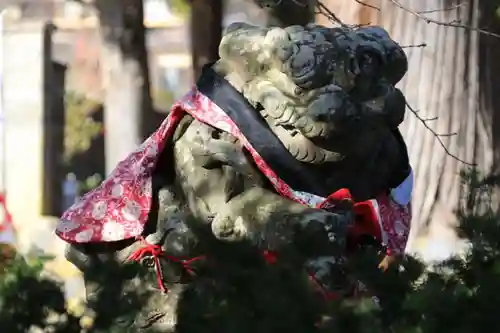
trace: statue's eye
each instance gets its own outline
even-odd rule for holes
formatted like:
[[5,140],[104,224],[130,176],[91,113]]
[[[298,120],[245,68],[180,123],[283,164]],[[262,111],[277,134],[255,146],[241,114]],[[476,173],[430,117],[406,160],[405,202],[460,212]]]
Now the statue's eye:
[[357,56],[357,62],[360,70],[363,74],[371,76],[376,76],[380,69],[382,62],[381,57],[373,52],[363,52]]

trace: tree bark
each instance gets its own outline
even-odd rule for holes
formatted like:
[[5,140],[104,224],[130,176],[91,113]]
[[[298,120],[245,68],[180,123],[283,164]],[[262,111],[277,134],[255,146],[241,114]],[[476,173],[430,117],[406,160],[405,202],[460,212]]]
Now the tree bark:
[[106,132],[105,139],[106,161],[106,169],[107,173],[113,170],[117,163],[133,151],[152,130],[152,117],[153,111],[149,84],[148,61],[145,39],[145,28],[143,22],[143,0],[94,0],[100,22],[99,29],[101,40],[101,61],[103,81],[106,92],[104,101],[105,109],[104,121]]
[[[420,110],[419,115],[423,118],[439,117],[428,124],[437,133],[458,133],[455,135],[441,138],[447,150],[463,161],[476,163],[479,171],[489,173],[495,165],[499,165],[500,123],[500,98],[493,91],[500,85],[499,76],[494,74],[500,49],[498,40],[469,30],[429,23],[395,6],[388,0],[366,0],[362,2],[378,7],[380,11],[368,7],[351,0],[324,0],[332,11],[348,24],[377,24],[386,28],[394,39],[403,45],[415,45],[426,43],[427,47],[410,47],[405,49],[409,60],[409,71],[399,86],[404,92],[411,106]],[[440,246],[434,252],[450,250],[454,242],[455,211],[464,194],[459,174],[467,165],[446,153],[433,133],[424,127],[420,120],[408,110],[401,130],[406,139],[415,176],[415,190],[412,204],[414,232],[411,239],[422,238],[423,244],[413,242],[414,249],[424,245],[430,252],[432,243]],[[455,7],[452,0],[400,0],[402,5],[417,12],[427,12],[424,16],[444,22],[456,22],[478,28],[500,29],[499,24],[494,22],[495,7],[494,0],[466,0],[465,5],[451,10],[436,10]],[[319,17],[320,24],[330,24],[324,17]]]
[[195,81],[199,76],[203,66],[208,63],[214,62],[219,59],[218,48],[222,35],[222,27],[224,4],[224,0],[189,0],[191,6],[190,25],[192,60],[193,73]]
[[[191,33],[192,64],[195,80],[199,77],[202,67],[206,64],[219,60],[218,48],[222,35],[222,26],[224,11],[224,0],[189,0],[191,7],[190,23]],[[269,19],[266,25],[275,26],[304,25],[314,21],[314,10],[313,6],[302,6],[290,0],[285,0],[275,7],[267,9]],[[311,2],[313,0],[306,0]]]
[[[314,12],[314,1],[306,0],[293,1],[289,0],[283,0],[277,6],[267,9],[268,15],[268,19],[267,26],[273,26],[284,27],[294,25],[305,25],[315,21]],[[302,2],[305,5],[301,5]]]

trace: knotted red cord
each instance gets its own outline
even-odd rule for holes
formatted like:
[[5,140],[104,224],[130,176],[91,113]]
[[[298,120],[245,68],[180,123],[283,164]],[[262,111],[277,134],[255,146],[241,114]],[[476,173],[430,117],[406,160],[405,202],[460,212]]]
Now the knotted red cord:
[[157,279],[159,287],[162,292],[167,292],[168,290],[165,286],[160,264],[159,259],[161,257],[165,258],[173,262],[181,263],[183,267],[188,273],[193,274],[193,269],[189,266],[194,262],[204,258],[204,256],[198,256],[193,258],[187,259],[181,259],[173,256],[167,255],[159,245],[151,244],[146,241],[143,237],[137,238],[144,243],[144,246],[137,250],[128,257],[128,261],[134,261],[138,262],[145,256],[149,255],[153,257]]
[[[153,258],[157,280],[159,287],[162,292],[167,292],[168,290],[165,285],[160,266],[159,258],[163,257],[174,262],[181,263],[183,267],[188,273],[193,274],[193,269],[189,266],[194,262],[204,258],[204,256],[199,256],[189,259],[182,259],[172,256],[167,255],[159,245],[150,244],[142,237],[137,238],[144,243],[144,246],[132,253],[127,260],[139,262],[143,257],[149,255]],[[337,295],[327,290],[323,284],[317,279],[313,273],[307,272],[311,281],[317,286],[323,296],[327,301],[332,300],[337,298]],[[270,264],[276,264],[278,260],[276,252],[265,250],[263,254],[265,261]]]

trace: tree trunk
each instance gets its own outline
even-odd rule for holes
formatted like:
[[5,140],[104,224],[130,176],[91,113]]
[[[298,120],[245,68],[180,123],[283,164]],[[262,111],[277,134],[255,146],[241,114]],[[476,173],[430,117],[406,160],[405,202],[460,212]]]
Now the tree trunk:
[[[284,27],[294,25],[305,25],[314,21],[314,8],[313,3],[316,1],[304,0],[293,1],[291,0],[283,0],[278,5],[266,10],[268,13],[268,19],[267,26],[273,26]],[[258,4],[260,0],[256,0]],[[301,5],[302,2],[306,5]]]
[[101,50],[101,60],[103,81],[106,92],[104,101],[105,109],[104,121],[106,132],[105,139],[106,161],[106,173],[112,171],[118,162],[135,149],[152,129],[151,118],[153,112],[149,86],[148,62],[145,38],[145,28],[143,22],[143,0],[95,0],[100,22]]
[[214,62],[219,59],[218,48],[222,35],[223,8],[224,9],[223,0],[190,0],[191,10],[190,23],[192,62],[193,71],[195,80],[199,77],[202,67],[208,63]]
[[[500,84],[498,75],[493,74],[500,51],[500,42],[496,39],[463,29],[429,23],[395,6],[389,0],[370,0],[362,2],[379,7],[380,12],[351,0],[324,0],[335,13],[347,23],[378,24],[386,28],[394,39],[404,45],[415,45],[426,43],[427,47],[411,47],[406,49],[409,60],[409,72],[399,85],[405,93],[410,105],[420,110],[419,115],[423,118],[439,117],[427,124],[438,133],[458,133],[453,136],[440,138],[449,152],[464,161],[477,163],[478,169],[486,173],[492,170],[494,164],[498,165],[500,136],[499,132],[500,98],[492,92]],[[448,155],[432,132],[425,128],[415,115],[407,111],[406,119],[401,127],[402,133],[406,138],[415,175],[415,189],[413,201],[414,232],[409,246],[416,250],[452,252],[456,242],[453,226],[456,221],[454,212],[463,193],[459,173],[467,165]],[[466,0],[467,5],[451,10],[435,10],[441,8],[455,7],[452,0],[400,0],[403,5],[417,12],[429,11],[423,15],[433,19],[445,22],[455,21],[475,27],[487,27],[498,30],[500,24],[492,24],[495,11],[493,0]],[[318,20],[323,24],[328,24],[324,17]]]

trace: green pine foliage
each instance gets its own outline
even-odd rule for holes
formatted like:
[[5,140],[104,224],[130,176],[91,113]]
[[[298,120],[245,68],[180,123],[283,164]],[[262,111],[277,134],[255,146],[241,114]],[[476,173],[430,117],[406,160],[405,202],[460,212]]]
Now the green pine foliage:
[[[2,332],[17,333],[29,332],[37,328],[45,332],[81,332],[75,329],[79,326],[78,318],[68,314],[66,310],[64,294],[59,283],[42,276],[44,263],[51,258],[42,257],[35,259],[28,260],[16,254],[4,268],[0,274],[0,325]],[[7,260],[3,256],[1,260]]]
[[64,155],[65,160],[69,162],[73,156],[86,151],[90,148],[93,140],[102,133],[103,128],[102,124],[92,119],[91,115],[102,106],[99,102],[89,99],[82,95],[72,92],[67,92],[65,96],[65,137],[64,144],[65,148]]
[[464,188],[468,189],[462,206],[457,213],[459,221],[459,233],[470,245],[466,252],[439,264],[426,268],[414,258],[408,257],[385,273],[377,272],[366,267],[374,267],[370,262],[370,254],[362,256],[361,263],[354,269],[363,281],[380,295],[380,307],[375,306],[367,300],[349,307],[344,305],[337,314],[337,331],[353,333],[376,333],[380,332],[403,333],[441,333],[452,332],[456,333],[491,332],[500,326],[500,316],[496,315],[500,298],[500,294],[496,292],[500,286],[500,217],[497,209],[495,195],[499,177],[489,177],[481,180],[476,172],[464,173]]
[[[378,296],[378,303],[368,296],[358,300],[333,301],[326,307],[314,303],[314,298],[308,294],[303,275],[292,266],[279,265],[261,268],[256,264],[229,261],[214,271],[208,271],[205,278],[200,278],[183,293],[183,305],[178,308],[179,324],[177,333],[301,332],[392,333],[470,333],[493,332],[500,326],[500,317],[496,314],[500,299],[500,238],[500,220],[494,198],[499,178],[480,179],[476,173],[466,173],[464,177],[464,187],[467,191],[462,206],[457,212],[460,223],[459,232],[471,245],[466,252],[443,263],[427,268],[415,258],[406,257],[383,273],[376,267],[381,258],[377,248],[362,248],[354,256],[347,269],[348,273],[361,281]],[[116,285],[116,290],[104,292],[85,309],[70,311],[58,284],[41,274],[44,258],[34,261],[16,257],[0,267],[0,325],[2,332],[17,333],[28,332],[28,327],[39,326],[47,332],[79,333],[90,332],[123,333],[129,324],[118,327],[117,323],[128,323],[144,302],[139,296],[125,293]]]
[[188,0],[168,0],[168,5],[169,3],[170,7],[174,13],[175,14],[181,17],[186,17],[189,15],[190,11],[190,5]]
[[[16,333],[34,333],[38,332],[57,333],[136,333],[136,331],[130,324],[136,314],[141,308],[141,299],[136,295],[131,295],[123,291],[123,285],[118,282],[113,284],[113,288],[108,288],[96,299],[90,304],[68,302],[65,298],[61,283],[46,274],[43,268],[46,263],[54,258],[47,256],[41,256],[34,258],[27,258],[16,254],[15,256],[1,258],[4,264],[0,272],[0,324],[1,332]],[[111,265],[108,269],[115,274],[117,269]],[[111,275],[102,270],[104,276],[110,277]],[[97,278],[95,282],[99,283],[101,279]],[[124,327],[123,322],[128,322]]]

